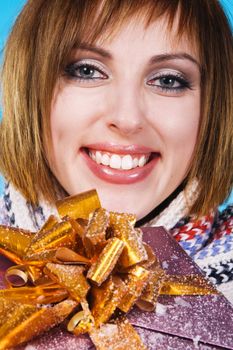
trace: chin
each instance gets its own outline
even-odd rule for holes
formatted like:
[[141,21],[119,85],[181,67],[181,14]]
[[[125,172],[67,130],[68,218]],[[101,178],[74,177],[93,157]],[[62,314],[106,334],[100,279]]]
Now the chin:
[[128,199],[123,198],[119,198],[119,194],[116,198],[114,195],[110,196],[109,195],[106,197],[97,191],[100,197],[100,200],[102,207],[109,211],[119,212],[122,213],[128,213],[136,215],[137,219],[138,220],[144,216],[146,215],[145,208],[138,208],[135,204],[135,200],[133,197],[132,199],[126,198]]

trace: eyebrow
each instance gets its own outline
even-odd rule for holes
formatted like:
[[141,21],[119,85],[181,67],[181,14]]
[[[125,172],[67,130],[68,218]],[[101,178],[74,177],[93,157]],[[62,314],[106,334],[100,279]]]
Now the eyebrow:
[[162,62],[171,60],[182,59],[188,60],[197,65],[200,70],[200,65],[198,61],[192,56],[190,54],[184,53],[178,53],[176,54],[162,54],[156,55],[151,57],[150,62],[150,64]]
[[[172,54],[166,53],[152,56],[149,61],[149,64],[153,64],[168,61],[180,59],[181,60],[188,60],[197,65],[199,69],[201,69],[200,64],[193,56],[184,52]],[[78,49],[90,51],[98,54],[105,58],[111,59],[113,58],[112,54],[108,51],[107,50],[95,45],[84,43],[83,43],[78,46]]]
[[78,48],[76,49],[85,50],[96,53],[106,58],[111,59],[113,58],[110,52],[106,50],[101,48],[101,47],[95,45],[84,43],[82,43],[76,47]]

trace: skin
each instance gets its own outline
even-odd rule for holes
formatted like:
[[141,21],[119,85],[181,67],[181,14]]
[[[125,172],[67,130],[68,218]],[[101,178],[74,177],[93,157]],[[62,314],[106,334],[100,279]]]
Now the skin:
[[[100,40],[94,45],[106,51],[111,57],[88,47],[73,51],[69,64],[76,62],[75,76],[70,76],[70,65],[67,73],[63,74],[57,83],[52,103],[51,114],[52,147],[49,153],[50,166],[54,174],[67,193],[71,195],[94,188],[97,189],[103,207],[109,210],[135,213],[138,219],[142,218],[169,196],[185,178],[190,167],[197,138],[200,115],[200,71],[198,63],[198,55],[193,44],[184,37],[177,41],[175,31],[168,32],[162,20],[157,21],[145,29],[144,23],[133,19],[122,27],[118,33],[110,40]],[[141,181],[131,184],[113,184],[97,177],[89,168],[83,158],[80,149],[90,144],[103,143],[103,142],[121,146],[136,145],[148,147],[160,154],[159,158],[149,175]],[[98,65],[92,78],[83,80],[83,69],[77,68],[77,64]],[[186,55],[158,61],[158,56],[166,54]],[[165,75],[176,76],[169,81],[160,77]],[[188,87],[178,80],[177,76],[188,81]],[[182,85],[183,89],[174,89]]]

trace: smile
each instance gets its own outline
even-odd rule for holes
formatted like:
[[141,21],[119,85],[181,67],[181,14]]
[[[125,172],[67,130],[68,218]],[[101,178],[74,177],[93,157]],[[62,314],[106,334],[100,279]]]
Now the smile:
[[107,166],[108,166],[113,169],[117,169],[128,170],[138,167],[143,167],[148,161],[150,157],[150,154],[139,155],[137,156],[135,155],[133,156],[129,154],[123,155],[114,154],[102,152],[101,151],[89,150],[89,155],[97,164],[101,164]]
[[151,152],[151,149],[140,146],[116,146],[99,144],[97,145],[86,147],[81,149],[81,154],[88,167],[95,176],[107,182],[117,184],[132,184],[144,180],[151,172],[160,158],[160,152]]

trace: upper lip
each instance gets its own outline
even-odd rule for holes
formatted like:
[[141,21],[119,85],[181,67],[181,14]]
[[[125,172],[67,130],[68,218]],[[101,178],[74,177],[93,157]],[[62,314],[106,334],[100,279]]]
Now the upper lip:
[[84,147],[86,148],[94,150],[95,150],[108,152],[120,154],[141,154],[156,153],[154,152],[159,153],[148,147],[140,145],[135,144],[127,145],[122,145],[111,143],[96,143],[94,144],[89,144]]

